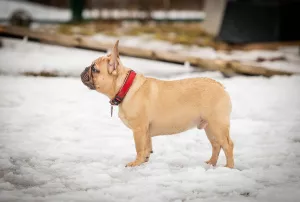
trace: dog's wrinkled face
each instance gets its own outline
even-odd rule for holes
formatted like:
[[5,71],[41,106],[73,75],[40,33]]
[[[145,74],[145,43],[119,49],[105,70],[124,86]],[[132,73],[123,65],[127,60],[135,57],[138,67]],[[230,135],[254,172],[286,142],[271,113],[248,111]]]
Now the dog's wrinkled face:
[[95,60],[90,66],[85,68],[85,69],[81,74],[81,79],[84,84],[92,90],[96,90],[101,93],[108,95],[110,95],[112,92],[114,85],[114,81],[117,74],[118,70],[120,67],[118,60],[118,41],[117,41],[113,49],[112,53],[105,56],[103,56]]
[[94,85],[92,72],[91,67],[86,67],[84,71],[81,74],[81,79],[84,84],[92,90],[95,90],[95,86]]

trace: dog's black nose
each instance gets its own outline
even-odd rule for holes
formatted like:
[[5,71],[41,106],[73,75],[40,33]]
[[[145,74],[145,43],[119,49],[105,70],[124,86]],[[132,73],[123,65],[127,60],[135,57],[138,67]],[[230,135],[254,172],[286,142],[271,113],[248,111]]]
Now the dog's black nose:
[[86,69],[81,73],[81,79],[84,84],[86,82],[89,81],[89,77],[88,70],[89,72],[89,67],[84,68]]

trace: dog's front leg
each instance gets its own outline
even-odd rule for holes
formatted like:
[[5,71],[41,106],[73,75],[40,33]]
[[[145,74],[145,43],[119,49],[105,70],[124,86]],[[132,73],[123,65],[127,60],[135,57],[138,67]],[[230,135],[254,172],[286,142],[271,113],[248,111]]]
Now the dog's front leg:
[[144,127],[143,128],[139,127],[138,129],[133,130],[133,132],[135,144],[137,156],[136,155],[136,160],[127,164],[126,166],[131,166],[131,167],[140,165],[145,162],[147,162],[149,158],[151,150],[151,138],[149,133],[148,128]]

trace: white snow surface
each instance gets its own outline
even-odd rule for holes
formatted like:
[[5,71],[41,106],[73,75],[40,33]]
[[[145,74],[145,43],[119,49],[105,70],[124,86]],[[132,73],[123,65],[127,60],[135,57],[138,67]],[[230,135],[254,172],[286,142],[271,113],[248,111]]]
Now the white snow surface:
[[[124,64],[145,75],[165,79],[177,79],[190,77],[207,76],[214,78],[224,84],[232,99],[233,107],[231,123],[231,136],[235,144],[235,169],[224,168],[225,158],[222,151],[216,168],[210,167],[203,162],[211,156],[211,146],[203,130],[194,129],[172,136],[153,137],[154,152],[151,156],[149,162],[135,168],[124,168],[125,164],[135,159],[135,149],[132,133],[117,117],[118,108],[114,109],[114,116],[110,118],[110,107],[108,98],[87,88],[81,82],[78,76],[83,69],[102,53],[5,39],[4,48],[0,48],[0,71],[5,74],[0,77],[0,201],[55,201],[148,202],[168,202],[229,201],[294,202],[299,201],[300,193],[300,149],[300,98],[299,94],[300,76],[275,76],[271,78],[255,77],[236,77],[224,80],[217,72],[195,72],[190,68],[184,66],[120,56]],[[43,70],[56,71],[62,75],[75,76],[68,78],[53,78],[25,77],[17,74],[23,71],[39,71]]]

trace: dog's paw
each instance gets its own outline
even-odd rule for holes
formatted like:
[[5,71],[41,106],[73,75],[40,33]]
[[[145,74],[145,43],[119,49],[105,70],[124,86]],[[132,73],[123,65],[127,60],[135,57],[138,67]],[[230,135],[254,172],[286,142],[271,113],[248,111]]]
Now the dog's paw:
[[204,162],[209,165],[216,166],[216,164],[217,162],[210,159],[210,160]]
[[232,169],[234,168],[234,165],[232,164],[226,164],[224,167]]
[[136,160],[127,164],[126,165],[125,167],[133,167],[138,166],[145,162],[145,161]]

